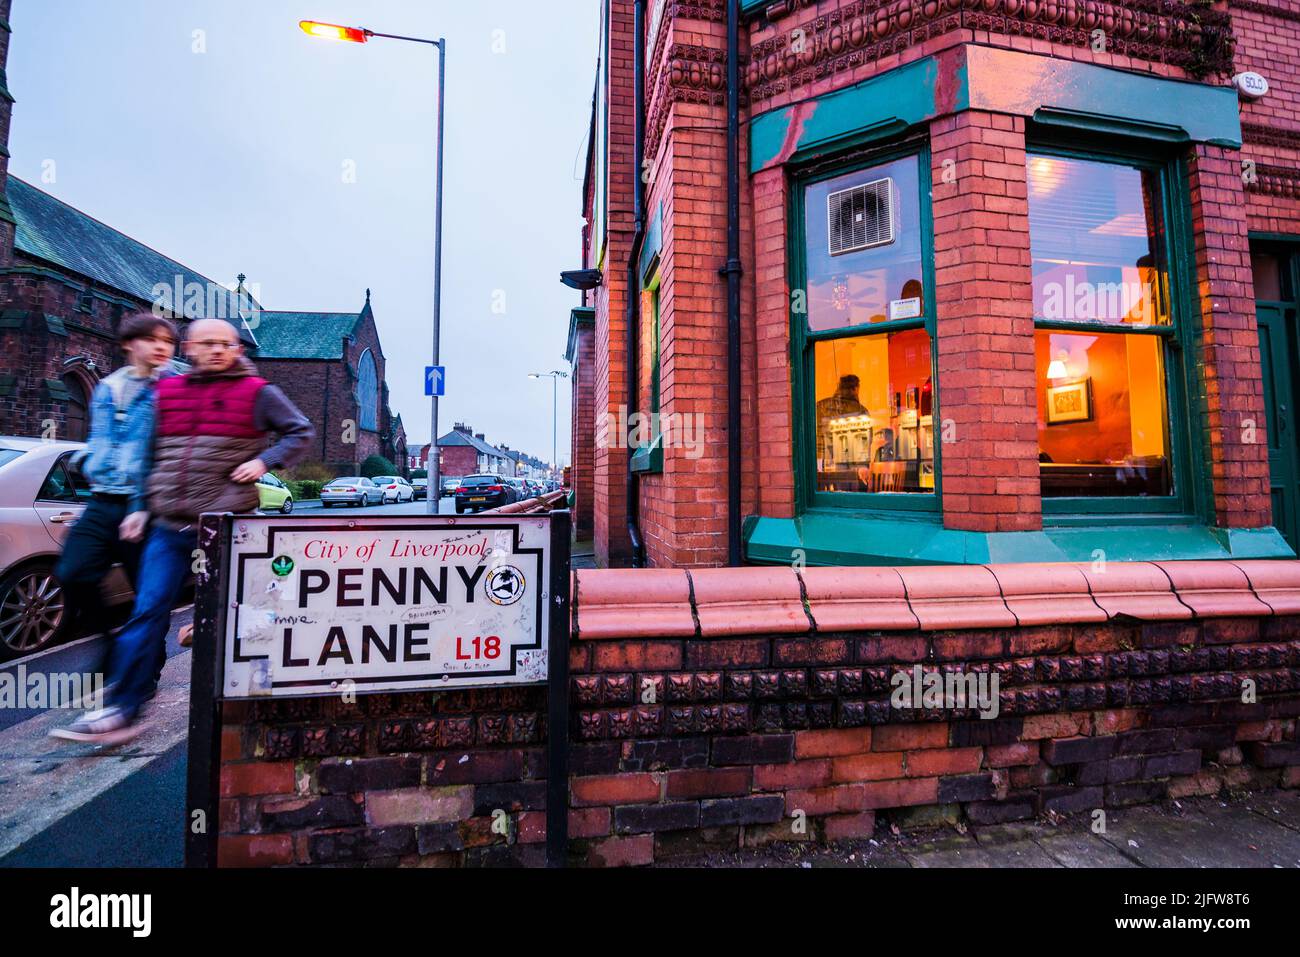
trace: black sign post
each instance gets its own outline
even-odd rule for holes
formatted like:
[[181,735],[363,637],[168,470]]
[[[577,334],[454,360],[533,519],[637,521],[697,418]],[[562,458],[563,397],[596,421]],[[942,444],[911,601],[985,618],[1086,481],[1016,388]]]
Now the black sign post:
[[[232,602],[230,571],[234,517],[230,513],[202,515],[198,543],[203,557],[197,569],[188,742],[186,868],[211,868],[217,865],[223,686],[227,621]],[[547,664],[548,709],[547,736],[548,761],[546,866],[562,867],[566,864],[568,839],[569,659],[570,625],[569,613],[570,513],[564,510],[527,518],[548,518],[550,575],[543,592],[548,625]],[[431,515],[414,521],[433,527],[454,522]],[[295,524],[305,522],[295,516]]]
[[568,846],[569,718],[569,655],[570,633],[569,599],[570,513],[564,510],[550,513],[550,532],[551,574],[547,592],[550,611],[548,658],[548,712],[547,735],[548,757],[547,811],[547,866],[552,869],[565,866]]
[[232,515],[226,514],[204,514],[200,519],[199,544],[202,559],[196,571],[188,740],[186,839],[185,844],[185,866],[191,868],[215,868],[217,863],[217,837],[219,830],[219,781],[221,750],[221,689],[228,582],[228,560]]

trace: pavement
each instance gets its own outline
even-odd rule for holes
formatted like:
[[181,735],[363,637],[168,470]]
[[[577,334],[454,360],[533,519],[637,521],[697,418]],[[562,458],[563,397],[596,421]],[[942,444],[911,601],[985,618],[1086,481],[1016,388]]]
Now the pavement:
[[1043,820],[955,829],[951,826],[897,833],[878,823],[875,838],[827,845],[787,842],[744,850],[713,850],[673,859],[661,867],[944,868],[1300,868],[1300,790],[1271,790],[1237,795],[1227,800],[1203,798],[1108,810],[1103,833],[1096,833],[1091,815],[1077,815],[1054,822]]

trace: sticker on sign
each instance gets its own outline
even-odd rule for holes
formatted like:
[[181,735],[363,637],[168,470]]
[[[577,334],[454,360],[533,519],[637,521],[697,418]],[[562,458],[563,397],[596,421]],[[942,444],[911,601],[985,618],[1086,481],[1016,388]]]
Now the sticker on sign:
[[330,695],[347,686],[357,691],[414,690],[540,683],[547,678],[547,620],[544,585],[550,578],[549,525],[545,518],[479,516],[473,519],[398,517],[341,522],[314,519],[236,518],[230,548],[222,694],[226,697]]

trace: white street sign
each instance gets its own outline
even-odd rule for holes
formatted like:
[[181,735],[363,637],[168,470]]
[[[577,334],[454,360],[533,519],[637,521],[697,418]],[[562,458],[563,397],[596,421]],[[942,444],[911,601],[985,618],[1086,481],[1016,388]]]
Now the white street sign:
[[483,515],[463,518],[398,516],[358,519],[239,517],[234,520],[229,562],[222,694],[226,697],[299,696],[387,690],[416,690],[540,683],[546,681],[548,616],[545,591],[550,574],[550,527],[546,518]]

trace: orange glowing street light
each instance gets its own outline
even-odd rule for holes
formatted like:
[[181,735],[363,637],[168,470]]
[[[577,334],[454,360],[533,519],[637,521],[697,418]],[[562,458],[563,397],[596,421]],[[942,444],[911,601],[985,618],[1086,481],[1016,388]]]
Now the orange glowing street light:
[[300,28],[308,35],[319,38],[361,43],[367,42],[370,32],[362,28],[355,28],[309,20],[304,20],[299,23]]
[[[440,366],[440,304],[441,294],[444,126],[446,40],[442,38],[435,40],[377,32],[364,28],[350,27],[303,19],[299,24],[300,28],[311,37],[347,42],[364,43],[373,37],[413,42],[438,47],[438,77],[435,232],[434,291],[432,334],[432,367]],[[431,399],[431,437],[429,455],[429,488],[440,489],[440,470],[438,440],[439,396],[435,393]],[[439,496],[435,494],[427,496],[426,508],[431,513],[437,513],[439,506]],[[557,832],[567,818],[562,815],[557,822],[550,822]]]

